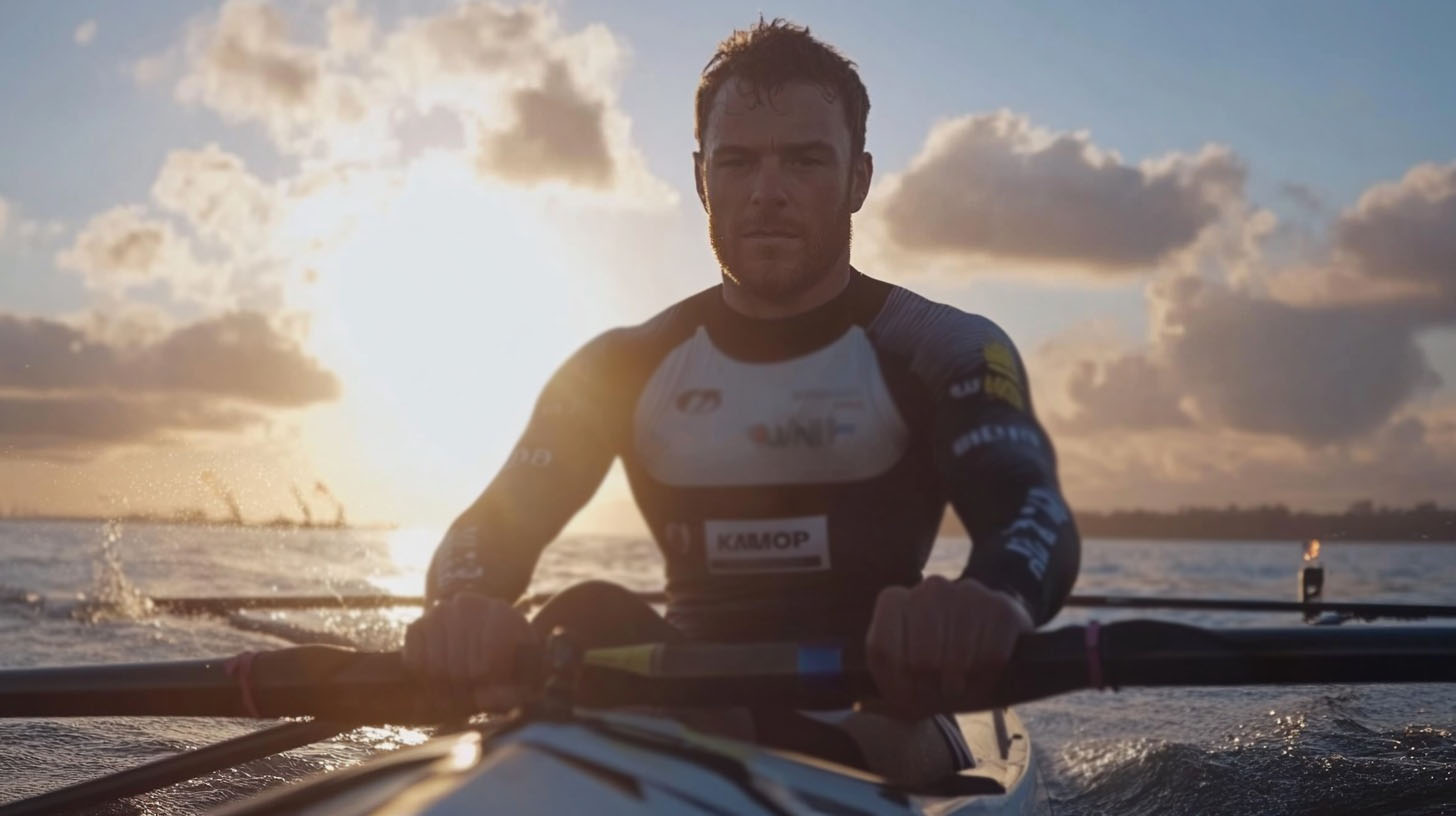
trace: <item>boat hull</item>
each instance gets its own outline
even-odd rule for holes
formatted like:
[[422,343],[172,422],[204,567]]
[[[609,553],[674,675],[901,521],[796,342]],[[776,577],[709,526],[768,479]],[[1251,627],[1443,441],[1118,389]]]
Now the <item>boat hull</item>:
[[884,779],[819,759],[699,734],[672,720],[620,712],[584,714],[559,722],[539,720],[454,734],[223,809],[226,816],[266,814],[425,814],[429,816],[578,812],[601,814],[695,813],[786,814],[821,812],[869,814],[1036,814],[1046,812],[1046,801],[1027,732],[1013,711],[959,716],[977,767],[929,788],[913,791],[887,784]]

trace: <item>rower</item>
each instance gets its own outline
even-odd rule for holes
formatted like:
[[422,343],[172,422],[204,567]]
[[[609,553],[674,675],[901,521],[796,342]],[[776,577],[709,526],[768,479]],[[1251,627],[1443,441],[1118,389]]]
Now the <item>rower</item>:
[[[850,263],[851,218],[868,194],[874,164],[864,145],[869,99],[854,64],[795,24],[763,21],[724,40],[703,72],[696,98],[694,176],[722,280],[638,325],[606,332],[581,348],[551,377],[515,450],[487,489],[451,526],[430,565],[426,613],[408,628],[406,665],[482,707],[501,711],[519,702],[515,657],[554,626],[565,626],[585,647],[647,641],[862,640],[881,698],[854,711],[810,716],[788,711],[754,711],[693,721],[701,727],[845,761],[908,783],[937,778],[972,762],[950,712],[984,700],[1018,637],[1056,614],[1076,577],[1081,543],[1059,485],[1052,443],[1034,415],[1025,367],[1011,339],[992,321],[871,277]],[[617,586],[595,582],[564,591],[530,621],[510,604],[525,592],[539,553],[592,495],[618,456],[666,564],[666,617]],[[921,576],[949,502],[974,541],[968,562],[957,580]]]

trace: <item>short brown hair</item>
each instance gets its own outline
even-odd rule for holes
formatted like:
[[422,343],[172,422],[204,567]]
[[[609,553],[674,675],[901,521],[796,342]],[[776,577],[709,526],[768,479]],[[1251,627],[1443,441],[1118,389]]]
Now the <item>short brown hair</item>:
[[847,59],[833,47],[811,36],[809,29],[778,18],[768,23],[761,18],[748,30],[736,30],[721,42],[704,69],[696,94],[695,137],[701,150],[710,108],[718,91],[730,77],[746,83],[745,93],[752,93],[760,103],[791,81],[808,81],[819,85],[829,97],[841,101],[850,134],[852,157],[864,150],[869,102],[867,92],[857,72],[855,63]]

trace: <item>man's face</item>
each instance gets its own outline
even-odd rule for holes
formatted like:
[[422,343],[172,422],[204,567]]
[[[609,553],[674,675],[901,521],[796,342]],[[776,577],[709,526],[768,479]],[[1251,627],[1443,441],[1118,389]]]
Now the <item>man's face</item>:
[[703,134],[702,152],[695,155],[697,187],[708,216],[711,243],[722,268],[748,293],[770,301],[787,300],[810,288],[848,258],[851,214],[859,209],[868,190],[871,168],[869,154],[851,155],[851,137],[840,102],[828,99],[818,84],[794,81],[762,99],[741,92],[737,81],[731,78],[719,91],[711,107]]

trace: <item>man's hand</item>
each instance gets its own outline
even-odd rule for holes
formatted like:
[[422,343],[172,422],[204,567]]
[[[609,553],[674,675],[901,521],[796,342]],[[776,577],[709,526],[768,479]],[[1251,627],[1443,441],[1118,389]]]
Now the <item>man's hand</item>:
[[518,658],[538,642],[535,633],[522,613],[504,601],[472,593],[461,593],[428,610],[407,628],[403,656],[405,667],[423,677],[445,695],[455,709],[465,707],[471,710],[507,711],[524,701],[527,690],[518,684],[525,666],[517,666]]
[[888,587],[879,594],[865,642],[869,668],[882,697],[892,710],[906,716],[920,716],[985,705],[1020,635],[1033,630],[1032,620],[1022,603],[1011,595],[989,589],[971,578],[953,582],[934,575],[912,588]]

